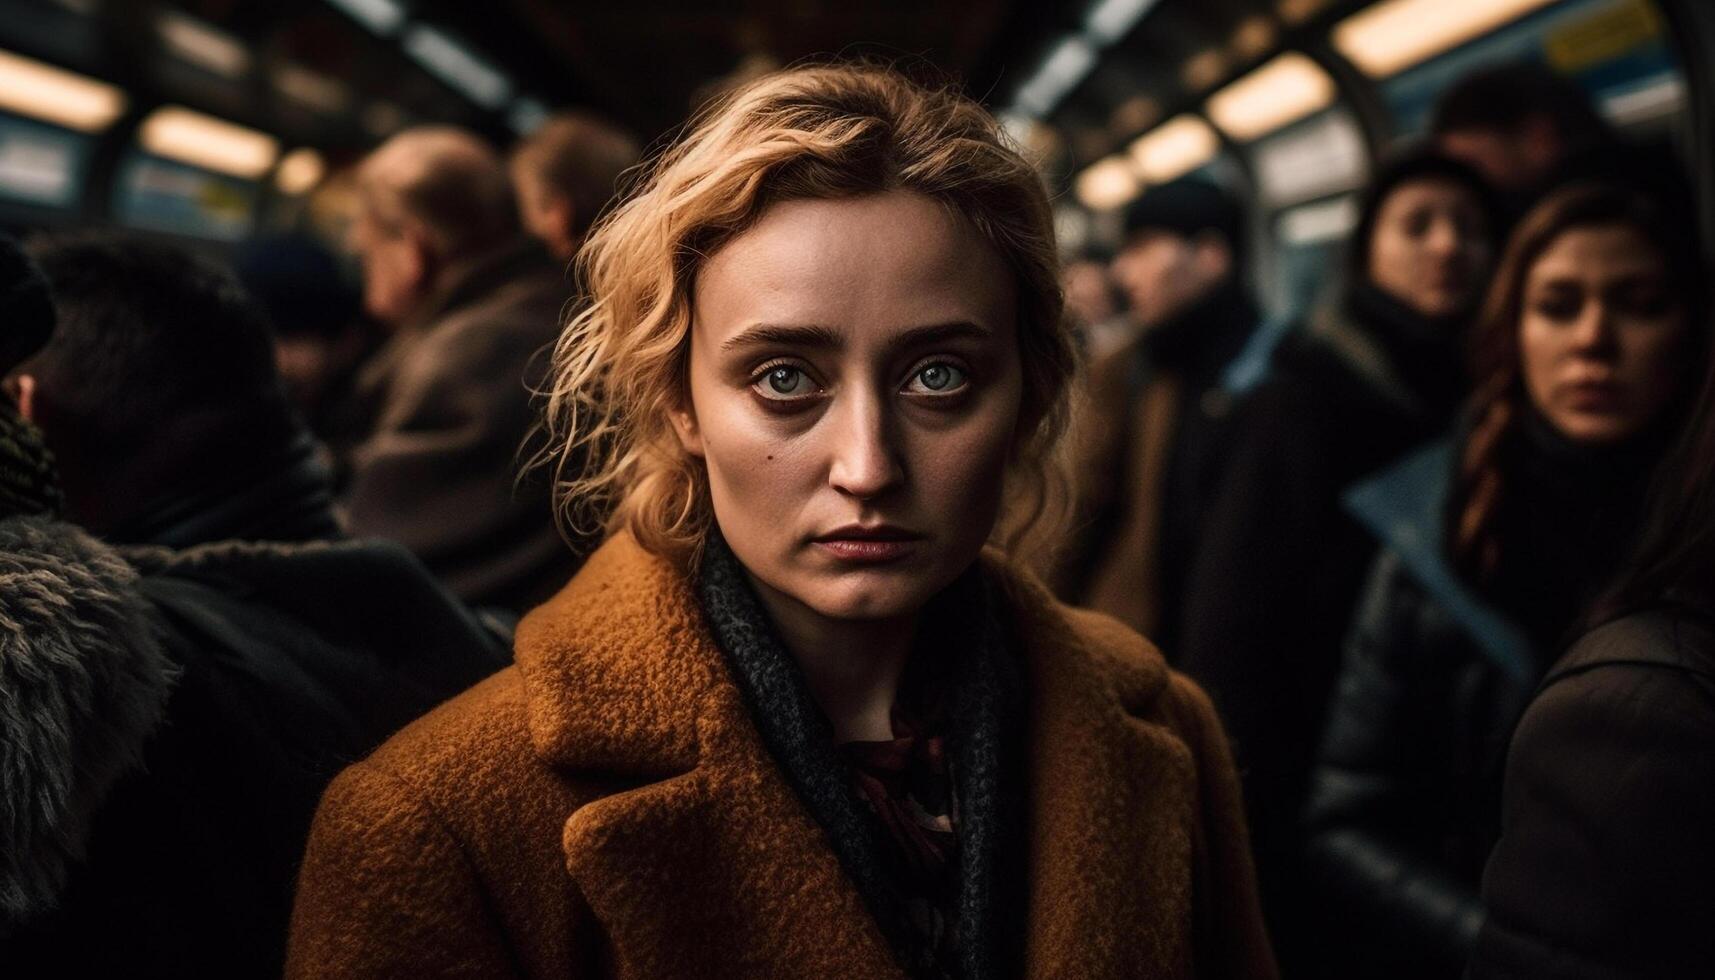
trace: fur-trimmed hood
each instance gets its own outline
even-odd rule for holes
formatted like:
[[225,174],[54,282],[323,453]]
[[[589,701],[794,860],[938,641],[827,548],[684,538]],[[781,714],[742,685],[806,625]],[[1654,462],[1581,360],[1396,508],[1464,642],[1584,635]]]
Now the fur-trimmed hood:
[[138,572],[116,552],[73,525],[41,516],[0,519],[0,934],[51,907],[83,853],[91,820],[116,781],[139,763],[144,744],[162,718],[177,670],[163,648],[159,623],[138,588]]

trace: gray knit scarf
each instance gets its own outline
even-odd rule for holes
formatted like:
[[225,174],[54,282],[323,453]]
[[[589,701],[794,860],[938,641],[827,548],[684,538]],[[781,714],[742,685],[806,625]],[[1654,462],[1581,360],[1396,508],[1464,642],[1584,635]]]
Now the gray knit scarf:
[[902,900],[881,856],[888,842],[880,823],[853,790],[844,763],[838,758],[831,725],[813,700],[798,665],[785,650],[738,560],[717,532],[711,533],[699,575],[699,594],[714,637],[732,669],[763,740],[799,798],[821,826],[903,968],[914,977],[960,976],[968,980],[988,980],[1017,974],[1021,955],[1024,853],[1023,672],[1006,638],[1009,627],[994,589],[975,566],[929,604],[914,655],[950,657],[949,729],[946,733],[961,802],[957,964],[939,963],[910,926]]

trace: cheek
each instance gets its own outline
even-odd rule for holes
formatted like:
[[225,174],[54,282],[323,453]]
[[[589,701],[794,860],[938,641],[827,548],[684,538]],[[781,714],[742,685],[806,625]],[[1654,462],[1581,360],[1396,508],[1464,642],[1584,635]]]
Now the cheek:
[[1622,372],[1635,379],[1661,402],[1669,401],[1677,393],[1686,373],[1684,351],[1686,331],[1682,325],[1664,326],[1655,323],[1628,328],[1622,334],[1621,355],[1624,361]]
[[803,441],[783,434],[777,422],[750,403],[750,395],[692,383],[692,403],[698,422],[702,460],[706,467],[715,515],[729,539],[740,536],[755,540],[766,539],[773,533],[797,530],[797,523],[789,518],[799,510],[808,491],[814,491],[814,462]]
[[991,534],[1003,497],[1005,481],[1016,437],[1021,387],[1013,384],[957,427],[922,433],[913,442],[910,461],[912,480],[916,486],[923,516],[954,539],[980,545]]
[[1527,314],[1522,318],[1519,335],[1519,352],[1521,372],[1528,392],[1540,408],[1551,387],[1563,344],[1559,331]]

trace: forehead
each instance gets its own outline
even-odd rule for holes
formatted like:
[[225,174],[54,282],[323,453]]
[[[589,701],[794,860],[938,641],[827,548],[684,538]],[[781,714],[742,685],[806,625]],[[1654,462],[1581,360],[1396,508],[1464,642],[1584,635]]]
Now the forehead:
[[836,330],[867,333],[962,321],[1000,328],[1014,317],[1016,287],[1003,259],[965,219],[930,198],[904,191],[844,199],[787,201],[772,206],[755,225],[723,246],[698,270],[693,297],[697,330],[731,333],[757,322],[814,325]]
[[1470,189],[1455,180],[1441,176],[1425,176],[1407,179],[1388,192],[1383,201],[1382,210],[1387,211],[1419,207],[1475,205],[1475,195]]
[[1552,240],[1533,264],[1530,271],[1530,281],[1577,279],[1585,281],[1601,281],[1642,276],[1659,276],[1663,273],[1660,254],[1652,243],[1635,229],[1624,225],[1572,228]]

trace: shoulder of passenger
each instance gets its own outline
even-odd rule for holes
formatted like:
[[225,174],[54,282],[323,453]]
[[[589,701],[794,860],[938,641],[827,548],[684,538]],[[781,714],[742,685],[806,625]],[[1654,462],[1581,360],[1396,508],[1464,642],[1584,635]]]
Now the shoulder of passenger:
[[450,819],[506,806],[509,799],[564,794],[572,789],[535,751],[527,726],[524,689],[518,669],[511,665],[441,705],[401,730],[354,768],[385,777],[417,796],[425,805]]

